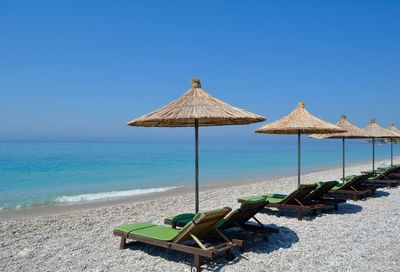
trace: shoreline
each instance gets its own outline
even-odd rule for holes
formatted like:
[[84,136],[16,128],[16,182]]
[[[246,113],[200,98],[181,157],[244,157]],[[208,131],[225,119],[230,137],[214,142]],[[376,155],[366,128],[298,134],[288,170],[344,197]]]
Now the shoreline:
[[[87,201],[53,203],[21,207],[19,208],[11,208],[0,210],[0,222],[32,218],[41,216],[58,215],[90,209],[94,209],[132,203],[155,200],[163,198],[175,197],[181,195],[193,194],[194,189],[193,186],[187,185],[180,187],[161,192],[148,193],[146,194],[109,198]],[[226,181],[215,183],[208,183],[200,184],[200,192],[208,192],[228,187],[234,187],[246,185],[253,185],[265,182],[271,182],[278,179],[294,179],[298,176],[286,175],[283,173],[275,173],[266,179],[261,177],[254,177],[250,178]],[[326,171],[341,169],[341,164],[336,164],[323,167],[312,167],[303,172],[302,175],[315,174]],[[363,161],[361,162],[351,163],[346,165],[346,168],[357,167],[366,165],[369,161]],[[387,160],[376,161],[376,166],[387,161]],[[400,159],[400,157],[395,157],[394,160]]]

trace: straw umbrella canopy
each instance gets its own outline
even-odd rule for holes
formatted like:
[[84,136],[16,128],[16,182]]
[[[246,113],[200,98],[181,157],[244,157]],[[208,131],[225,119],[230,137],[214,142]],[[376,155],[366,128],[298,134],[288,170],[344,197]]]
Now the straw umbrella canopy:
[[[392,123],[392,125],[391,123],[387,129],[390,131],[400,135],[400,130],[396,127],[394,123]],[[391,145],[391,166],[393,166],[393,138],[390,139]]]
[[347,131],[345,132],[340,133],[324,134],[314,134],[310,136],[310,137],[318,139],[342,139],[342,163],[343,169],[342,173],[343,181],[345,177],[345,139],[352,139],[369,138],[370,136],[369,134],[362,129],[350,123],[347,118],[346,115],[342,115],[341,118],[336,125],[341,128],[342,128]]
[[300,102],[296,108],[288,115],[276,121],[258,128],[255,132],[257,133],[278,134],[297,134],[298,136],[298,185],[300,185],[300,179],[301,171],[300,167],[301,159],[301,134],[312,134],[335,133],[344,132],[345,130],[332,124],[322,120],[312,115],[306,110],[303,102]]
[[371,119],[370,123],[364,128],[364,132],[365,131],[369,134],[372,139],[372,166],[373,166],[372,170],[375,171],[375,139],[378,138],[386,138],[391,139],[396,138],[400,138],[400,135],[397,134],[380,126],[377,124],[375,119]]
[[192,81],[192,87],[178,99],[160,108],[127,123],[130,126],[155,127],[195,127],[195,208],[196,214],[199,210],[199,177],[198,154],[198,130],[200,126],[212,126],[235,125],[241,125],[259,122],[267,120],[261,116],[240,108],[234,107],[213,97],[203,89],[201,87],[200,79],[193,78]]

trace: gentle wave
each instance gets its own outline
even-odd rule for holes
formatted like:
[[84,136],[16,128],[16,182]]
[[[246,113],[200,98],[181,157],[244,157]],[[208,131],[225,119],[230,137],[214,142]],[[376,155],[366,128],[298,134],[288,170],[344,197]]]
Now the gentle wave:
[[163,192],[174,189],[179,188],[177,187],[163,187],[159,188],[139,189],[138,189],[123,191],[115,191],[98,193],[88,194],[84,194],[72,196],[66,196],[56,197],[55,202],[65,203],[66,202],[74,202],[89,201],[105,199],[112,198],[124,197],[137,195],[141,195],[153,193]]

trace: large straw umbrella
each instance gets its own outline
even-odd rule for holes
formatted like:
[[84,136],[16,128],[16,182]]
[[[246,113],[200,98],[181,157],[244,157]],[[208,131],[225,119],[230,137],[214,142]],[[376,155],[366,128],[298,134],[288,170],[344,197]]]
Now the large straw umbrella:
[[[400,130],[396,127],[394,123],[392,123],[392,125],[391,123],[387,129],[390,131],[400,135]],[[393,138],[390,138],[391,146],[391,166],[393,166]]]
[[259,128],[254,132],[258,133],[279,134],[297,134],[298,136],[298,185],[300,185],[301,167],[300,169],[301,159],[301,134],[333,133],[344,132],[345,130],[332,124],[322,120],[312,115],[306,110],[303,102],[300,102],[294,111],[288,115],[276,121],[266,125]]
[[349,122],[345,114],[341,118],[336,125],[341,128],[343,128],[347,132],[328,134],[315,134],[311,135],[312,138],[321,139],[342,139],[342,164],[343,168],[342,173],[343,179],[344,181],[345,175],[345,139],[352,139],[369,138],[370,136],[369,134],[362,129],[357,127]]
[[231,106],[213,97],[202,88],[199,79],[192,79],[192,87],[178,99],[158,109],[127,123],[131,126],[154,127],[195,127],[195,208],[196,214],[199,210],[199,175],[198,152],[198,130],[200,126],[243,125],[267,120],[263,117],[246,110]]
[[369,134],[372,139],[372,170],[375,171],[375,139],[378,138],[385,138],[389,139],[396,138],[400,138],[400,135],[397,134],[380,126],[377,124],[375,119],[371,119],[370,123],[364,128],[364,132],[365,131]]

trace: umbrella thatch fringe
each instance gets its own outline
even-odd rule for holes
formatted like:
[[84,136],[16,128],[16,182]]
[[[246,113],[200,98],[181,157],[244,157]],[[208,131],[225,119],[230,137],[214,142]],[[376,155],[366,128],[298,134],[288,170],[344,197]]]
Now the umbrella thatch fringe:
[[318,139],[333,138],[370,138],[370,136],[367,132],[360,128],[350,123],[347,118],[346,115],[342,115],[341,119],[340,119],[336,125],[341,128],[347,131],[346,132],[329,134],[314,134],[310,136],[310,137]]
[[296,134],[329,133],[333,133],[344,132],[345,130],[330,123],[320,119],[312,115],[306,110],[303,102],[300,102],[294,111],[288,115],[276,121],[261,127],[256,130],[256,133],[283,134]]
[[196,119],[199,126],[214,126],[247,124],[267,120],[261,116],[240,108],[232,106],[218,99],[213,97],[201,87],[200,79],[192,79],[192,87],[183,96],[161,108],[128,122],[128,125],[133,126],[156,127],[186,127],[195,126]]
[[392,125],[391,123],[387,129],[388,130],[397,134],[400,135],[400,130],[396,127],[394,123],[392,123]]
[[382,127],[378,125],[375,119],[371,119],[370,123],[364,128],[364,132],[365,131],[369,134],[371,138],[400,138],[400,135],[396,133]]

